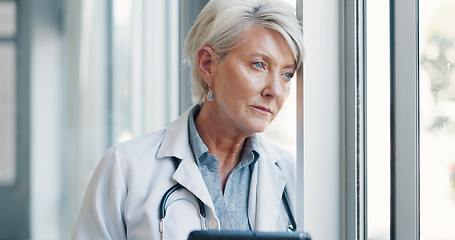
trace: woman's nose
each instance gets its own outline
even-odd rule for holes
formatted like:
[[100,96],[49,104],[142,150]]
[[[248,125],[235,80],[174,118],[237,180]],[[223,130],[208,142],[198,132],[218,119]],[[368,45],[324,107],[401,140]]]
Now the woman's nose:
[[284,96],[286,92],[286,87],[281,76],[278,74],[274,74],[272,75],[268,75],[266,80],[266,84],[263,90],[262,95],[265,97],[271,98],[278,99]]

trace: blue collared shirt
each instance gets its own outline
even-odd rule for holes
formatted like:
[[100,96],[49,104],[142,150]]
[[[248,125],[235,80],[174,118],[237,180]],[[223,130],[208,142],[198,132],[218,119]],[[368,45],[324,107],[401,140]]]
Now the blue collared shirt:
[[254,167],[255,163],[259,157],[258,146],[258,141],[256,135],[246,138],[243,148],[243,154],[241,160],[228,177],[225,188],[224,195],[222,191],[221,184],[218,172],[218,161],[217,157],[209,153],[207,146],[204,144],[197,131],[194,120],[198,116],[201,106],[195,106],[189,115],[188,123],[189,129],[189,142],[198,166],[210,195],[214,204],[216,214],[219,218],[222,230],[252,230],[248,218],[248,200],[251,174]]

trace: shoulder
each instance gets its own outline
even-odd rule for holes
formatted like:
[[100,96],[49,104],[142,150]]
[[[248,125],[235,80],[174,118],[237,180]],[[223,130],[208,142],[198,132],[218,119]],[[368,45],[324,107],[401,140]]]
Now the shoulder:
[[94,176],[111,175],[113,171],[117,171],[119,175],[124,177],[128,175],[131,170],[135,168],[136,165],[140,165],[146,162],[152,162],[155,157],[157,149],[158,149],[163,137],[165,130],[161,130],[156,132],[112,145],[104,154],[99,163],[95,171]]
[[154,166],[156,162],[156,155],[159,149],[167,129],[163,129],[155,132],[126,141],[115,144],[110,148],[107,152],[110,156],[111,161],[115,161],[118,165],[125,176],[128,176],[132,174],[136,174],[147,168],[150,168]]
[[103,160],[103,161],[114,162],[119,166],[125,175],[136,174],[152,168],[157,164],[164,161],[158,161],[161,159],[173,157],[181,158],[184,154],[180,154],[185,151],[189,145],[188,141],[187,120],[191,108],[170,124],[166,129],[159,130],[152,133],[123,142],[115,144],[107,151]]
[[161,130],[157,131],[140,137],[134,138],[130,140],[118,143],[113,145],[112,148],[116,155],[119,155],[123,157],[136,156],[149,153],[155,151],[160,145],[166,132],[166,128]]

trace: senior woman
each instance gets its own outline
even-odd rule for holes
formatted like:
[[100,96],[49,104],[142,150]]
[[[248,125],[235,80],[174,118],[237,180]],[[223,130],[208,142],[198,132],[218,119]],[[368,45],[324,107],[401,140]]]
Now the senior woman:
[[303,52],[301,27],[295,16],[293,8],[280,1],[264,0],[212,0],[207,4],[198,17],[187,38],[185,45],[185,52],[192,69],[191,75],[193,100],[196,104],[164,130],[115,145],[108,150],[99,164],[87,189],[73,237],[75,239],[175,239],[185,239],[192,230],[206,229],[276,231],[286,231],[290,220],[282,196],[286,189],[291,207],[295,209],[295,161],[292,155],[274,145],[261,134],[278,114],[290,91],[291,78],[301,65]]

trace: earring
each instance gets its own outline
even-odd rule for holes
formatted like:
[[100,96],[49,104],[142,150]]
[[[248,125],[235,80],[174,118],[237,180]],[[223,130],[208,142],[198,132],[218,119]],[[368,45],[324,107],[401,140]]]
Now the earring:
[[206,99],[209,101],[213,101],[214,99],[214,94],[211,89],[210,89],[208,93],[207,94]]

